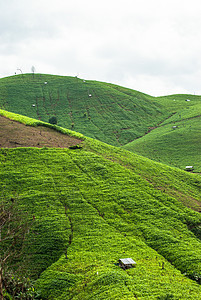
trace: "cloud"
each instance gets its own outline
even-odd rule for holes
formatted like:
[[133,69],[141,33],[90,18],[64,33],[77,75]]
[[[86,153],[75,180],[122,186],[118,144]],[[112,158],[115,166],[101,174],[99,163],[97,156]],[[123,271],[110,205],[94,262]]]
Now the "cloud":
[[198,0],[192,0],[191,3],[179,0],[141,0],[101,1],[83,0],[67,1],[59,0],[55,1],[39,0],[7,0],[0,4],[0,45],[1,77],[13,74],[17,67],[21,67],[24,72],[30,72],[31,66],[35,66],[37,72],[76,76],[79,72],[80,77],[116,83],[154,95],[186,91],[189,92],[194,91],[201,93],[199,81],[201,61],[200,57],[201,45],[201,37],[200,28],[201,22],[199,14],[201,5]]

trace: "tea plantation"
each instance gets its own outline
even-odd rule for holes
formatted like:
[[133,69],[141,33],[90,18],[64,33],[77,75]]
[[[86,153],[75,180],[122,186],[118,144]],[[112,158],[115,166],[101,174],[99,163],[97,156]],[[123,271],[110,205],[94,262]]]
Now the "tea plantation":
[[85,80],[75,77],[40,74],[21,74],[0,79],[0,108],[12,112],[24,115],[47,122],[54,120],[55,124],[81,133],[89,137],[97,139],[111,145],[124,147],[128,150],[142,155],[159,162],[184,169],[186,165],[193,165],[195,172],[201,172],[200,151],[200,126],[201,96],[191,95],[173,95],[161,97],[154,97],[137,91],[112,84],[102,82]]
[[[193,174],[155,162],[127,151],[55,126],[54,128],[66,133],[82,137],[82,149],[30,148],[0,149],[0,183],[2,202],[17,196],[19,207],[26,212],[28,217],[34,221],[29,233],[24,253],[29,258],[26,268],[34,282],[36,294],[35,299],[165,299],[201,299],[200,281],[201,275],[201,217],[199,213],[201,201],[201,177],[197,174]],[[135,268],[124,270],[118,266],[118,259],[132,257],[137,263]],[[50,126],[41,122],[17,115],[1,111],[7,117],[37,126],[38,122],[42,125]]]
[[184,170],[186,166],[194,166],[194,172],[201,172],[201,159],[200,161],[201,150],[201,100],[199,96],[182,95],[176,95],[174,96],[165,97],[159,101],[164,102],[168,109],[174,113],[171,117],[166,120],[148,134],[139,139],[125,145],[125,149],[129,150],[157,161],[170,165],[178,167]]
[[47,122],[54,116],[57,120],[57,124],[68,129],[72,129],[85,135],[102,141],[112,145],[119,146],[123,145],[133,140],[138,137],[143,136],[150,126],[155,126],[160,122],[167,118],[170,114],[152,97],[139,92],[126,89],[110,84],[94,81],[88,81],[74,77],[60,76],[40,74],[35,74],[34,77],[29,73],[24,75],[18,75],[0,79],[0,108],[5,110],[24,115]]

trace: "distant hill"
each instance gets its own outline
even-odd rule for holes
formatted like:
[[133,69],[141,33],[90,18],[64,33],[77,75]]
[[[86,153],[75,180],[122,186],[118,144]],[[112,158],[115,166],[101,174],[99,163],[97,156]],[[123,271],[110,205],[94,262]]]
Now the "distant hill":
[[47,122],[54,116],[57,118],[57,124],[68,129],[72,129],[85,135],[102,141],[112,145],[119,146],[123,145],[145,134],[150,126],[155,126],[170,115],[159,102],[158,104],[155,98],[145,94],[118,86],[106,83],[94,81],[89,81],[73,77],[51,75],[39,74],[26,74],[24,75],[18,75],[0,79],[0,108]]
[[[43,129],[50,128],[60,132],[61,136],[66,135],[82,140],[78,148],[68,145],[64,148],[32,147],[0,148],[0,177],[1,201],[8,201],[17,195],[19,205],[34,222],[30,230],[24,254],[29,256],[27,267],[31,277],[36,279],[35,286],[39,299],[84,299],[115,299],[184,299],[199,300],[201,296],[201,288],[199,284],[201,276],[201,215],[201,177],[197,174],[193,174],[155,162],[120,148],[114,147],[63,128],[19,115],[0,110],[0,115],[13,120],[13,130],[15,130],[15,121],[21,122],[28,127],[30,125],[40,129],[43,136]],[[137,264],[135,268],[124,270],[117,265],[120,258],[133,258]],[[2,126],[1,133],[6,128]]]
[[157,100],[164,105],[173,115],[160,124],[146,135],[127,144],[124,148],[157,161],[170,165],[178,167],[184,170],[186,166],[194,166],[194,172],[201,172],[201,96],[185,95],[175,95],[166,97],[160,98]]

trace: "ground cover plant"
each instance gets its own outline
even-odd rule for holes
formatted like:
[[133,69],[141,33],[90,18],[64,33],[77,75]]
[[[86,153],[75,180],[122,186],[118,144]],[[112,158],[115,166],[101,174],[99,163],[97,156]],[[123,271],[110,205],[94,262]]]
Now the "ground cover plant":
[[[30,231],[25,253],[30,258],[27,266],[32,278],[36,279],[35,287],[41,299],[161,299],[169,297],[173,299],[200,299],[201,293],[199,282],[200,278],[200,230],[201,218],[199,213],[188,208],[192,207],[199,212],[201,196],[200,192],[201,180],[199,175],[185,172],[150,160],[129,152],[83,136],[82,148],[78,149],[25,148],[5,149],[0,149],[0,184],[7,199],[12,198],[14,194],[18,196],[20,208],[27,212],[28,217],[35,221]],[[137,267],[125,271],[117,266],[118,258],[131,257],[137,262]]]
[[[186,166],[190,165],[194,167],[194,172],[201,172],[201,166],[200,155],[201,143],[201,127],[200,123],[201,113],[201,105],[200,98],[195,96],[190,100],[188,94],[178,98],[176,96],[165,99],[166,105],[173,112],[175,109],[175,113],[148,134],[124,146],[125,150],[126,149],[166,164],[178,167],[184,170]],[[190,101],[185,101],[186,98]]]
[[5,110],[24,115],[47,122],[53,118],[57,120],[57,125],[80,132],[87,136],[106,142],[106,143],[118,146],[125,144],[144,134],[150,126],[155,126],[170,115],[153,97],[137,92],[130,94],[119,87],[100,82],[83,80],[76,77],[58,76],[53,75],[37,74],[33,77],[32,74],[24,74],[0,79],[0,108]]
[[38,74],[23,74],[0,79],[0,108],[4,109],[50,123],[60,126],[82,133],[86,136],[91,137],[115,146],[122,146],[129,150],[157,161],[183,169],[187,165],[195,165],[195,172],[200,172],[201,168],[199,157],[200,153],[200,127],[201,97],[196,95],[174,95],[159,97],[154,97],[137,91],[112,84],[102,82],[85,80],[75,77]]

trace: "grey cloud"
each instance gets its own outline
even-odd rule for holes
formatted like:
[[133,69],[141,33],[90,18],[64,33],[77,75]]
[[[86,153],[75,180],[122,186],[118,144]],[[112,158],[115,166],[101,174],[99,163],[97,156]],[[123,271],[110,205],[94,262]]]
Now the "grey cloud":
[[[125,86],[133,82],[141,87],[146,88],[148,78],[153,86],[161,84],[161,89],[168,86],[169,90],[178,88],[191,90],[198,87],[198,80],[201,61],[200,57],[201,41],[199,14],[194,15],[196,8],[190,9],[190,16],[186,5],[181,5],[184,1],[178,0],[179,6],[172,0],[162,2],[158,0],[152,1],[139,0],[109,1],[103,0],[99,2],[91,0],[82,1],[78,0],[72,2],[60,0],[54,1],[48,0],[9,0],[0,2],[0,44],[1,76],[8,76],[11,68],[8,62],[14,66],[21,65],[24,71],[29,71],[33,63],[38,71],[44,73],[49,72],[67,75],[75,75],[79,73],[81,77],[103,81],[116,82]],[[153,8],[159,7],[157,11]]]

